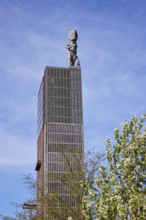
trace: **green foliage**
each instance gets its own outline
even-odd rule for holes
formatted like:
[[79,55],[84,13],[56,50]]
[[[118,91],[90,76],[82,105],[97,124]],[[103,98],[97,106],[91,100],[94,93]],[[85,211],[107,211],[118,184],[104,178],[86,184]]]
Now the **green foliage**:
[[96,192],[92,185],[87,184],[84,188],[89,191],[83,198],[82,206],[85,219],[92,219],[91,208],[96,214],[96,218],[99,220],[145,220],[146,218],[146,155],[146,128],[145,130],[146,115],[143,115],[139,121],[135,115],[130,122],[127,121],[121,124],[121,130],[115,128],[114,133],[115,143],[112,149],[111,145],[111,141],[108,139],[106,143],[106,158],[108,162],[108,170],[103,166],[100,167],[100,177],[95,178],[96,190],[99,192],[98,197],[96,196]]

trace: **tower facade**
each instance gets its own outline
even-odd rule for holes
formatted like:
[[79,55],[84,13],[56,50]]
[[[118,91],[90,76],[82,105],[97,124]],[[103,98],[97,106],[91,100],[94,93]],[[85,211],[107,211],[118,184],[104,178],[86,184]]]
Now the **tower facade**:
[[69,68],[51,67],[46,67],[45,69],[38,96],[38,130],[37,153],[37,161],[36,168],[37,172],[38,194],[38,198],[42,197],[43,203],[38,201],[38,208],[42,213],[46,212],[48,219],[55,219],[52,213],[56,213],[56,219],[65,219],[70,216],[74,215],[74,219],[79,219],[73,214],[77,213],[77,209],[80,209],[80,200],[78,192],[76,190],[78,182],[82,177],[82,165],[84,150],[83,125],[82,95],[82,89],[81,70],[80,66],[75,67],[71,65]]

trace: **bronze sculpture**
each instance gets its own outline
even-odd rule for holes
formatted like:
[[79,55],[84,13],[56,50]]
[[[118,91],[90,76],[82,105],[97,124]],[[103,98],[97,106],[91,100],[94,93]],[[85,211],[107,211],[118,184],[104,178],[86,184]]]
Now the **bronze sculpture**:
[[67,48],[69,52],[68,53],[69,64],[70,66],[74,66],[76,61],[77,65],[80,65],[80,63],[79,59],[77,55],[77,44],[76,42],[78,38],[78,34],[76,30],[73,30],[69,32],[69,37],[70,43],[66,45],[66,49]]

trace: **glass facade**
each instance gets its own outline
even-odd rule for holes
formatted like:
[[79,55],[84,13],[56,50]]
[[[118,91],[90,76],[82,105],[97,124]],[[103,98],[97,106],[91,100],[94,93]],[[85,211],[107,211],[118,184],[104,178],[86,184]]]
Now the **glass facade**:
[[81,75],[79,70],[73,69],[74,70],[54,68],[49,71],[47,71],[47,83],[48,91],[47,89],[48,96],[47,94],[48,100],[48,122],[63,123],[72,123],[81,124],[82,122],[82,115],[81,88]]
[[[81,74],[81,69],[78,67],[63,68],[55,67],[46,67],[43,79],[40,88],[38,99],[38,140],[39,140],[40,132],[43,129],[45,132],[43,145],[44,157],[43,161],[44,171],[42,171],[46,174],[47,190],[49,195],[52,196],[57,193],[59,196],[59,201],[56,205],[56,208],[60,211],[66,202],[75,209],[78,205],[76,201],[79,201],[78,196],[75,189],[80,178],[78,174],[82,169],[83,156],[84,152],[83,129],[82,97]],[[38,142],[41,147],[41,141]],[[49,219],[54,219],[50,217]],[[72,170],[72,173],[69,171]]]

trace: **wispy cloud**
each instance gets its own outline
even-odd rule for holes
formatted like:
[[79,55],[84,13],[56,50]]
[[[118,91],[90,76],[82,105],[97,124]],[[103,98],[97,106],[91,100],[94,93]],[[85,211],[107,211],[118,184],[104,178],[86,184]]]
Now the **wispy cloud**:
[[13,135],[5,131],[0,130],[1,149],[0,160],[0,164],[1,168],[7,166],[5,167],[19,166],[32,165],[32,163],[35,167],[36,153],[36,142],[30,138],[18,137],[20,136]]

